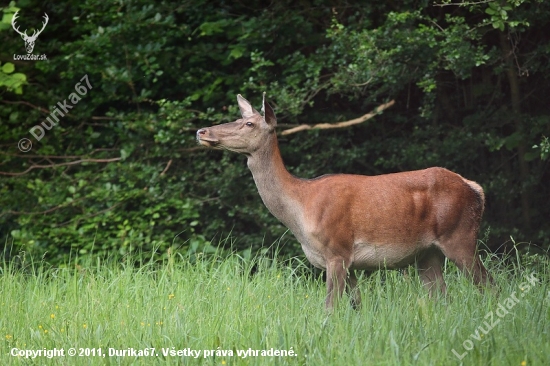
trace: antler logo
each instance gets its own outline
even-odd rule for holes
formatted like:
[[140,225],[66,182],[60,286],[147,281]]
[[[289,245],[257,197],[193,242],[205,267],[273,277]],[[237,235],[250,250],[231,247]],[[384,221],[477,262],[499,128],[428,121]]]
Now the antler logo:
[[27,35],[27,29],[23,32],[19,31],[19,27],[16,27],[16,19],[18,15],[18,11],[13,15],[12,22],[12,26],[15,31],[20,34],[23,39],[25,43],[25,47],[28,54],[32,53],[34,48],[35,42],[37,38],[45,28],[47,24],[49,19],[46,12],[44,16],[45,21],[43,23],[42,29],[37,32],[36,28],[31,36]]

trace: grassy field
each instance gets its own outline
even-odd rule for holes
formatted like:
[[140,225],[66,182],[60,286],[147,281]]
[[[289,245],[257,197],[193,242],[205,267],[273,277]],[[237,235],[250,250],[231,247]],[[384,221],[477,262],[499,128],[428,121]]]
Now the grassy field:
[[492,260],[488,265],[498,284],[499,294],[480,292],[450,264],[445,271],[450,297],[436,301],[428,298],[413,270],[407,276],[397,271],[381,271],[360,280],[364,306],[356,312],[343,300],[331,315],[324,310],[325,287],[322,279],[311,276],[311,271],[297,260],[280,262],[261,257],[246,261],[235,254],[225,258],[212,257],[193,262],[179,256],[160,263],[136,265],[97,260],[92,263],[73,263],[65,268],[50,268],[40,262],[14,267],[3,263],[0,274],[0,305],[1,365],[180,365],[184,364],[229,365],[478,365],[550,365],[550,272],[547,259],[539,257],[515,258],[505,266],[502,261]]

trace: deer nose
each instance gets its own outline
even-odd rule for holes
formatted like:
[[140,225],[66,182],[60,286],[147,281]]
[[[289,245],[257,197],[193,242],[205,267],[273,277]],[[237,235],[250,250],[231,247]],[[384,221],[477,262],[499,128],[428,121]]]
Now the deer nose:
[[207,130],[203,128],[204,129],[199,129],[197,132],[197,139],[198,137],[199,139],[200,135],[205,135],[207,132]]

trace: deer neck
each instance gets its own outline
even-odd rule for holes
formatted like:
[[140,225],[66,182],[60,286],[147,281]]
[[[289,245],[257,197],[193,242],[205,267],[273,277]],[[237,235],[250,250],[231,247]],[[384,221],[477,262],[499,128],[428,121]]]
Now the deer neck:
[[268,142],[248,157],[248,166],[252,173],[256,185],[260,195],[265,205],[271,213],[296,234],[298,227],[299,215],[301,215],[300,191],[303,181],[290,174],[285,167],[279,150],[277,138],[274,132],[269,138]]

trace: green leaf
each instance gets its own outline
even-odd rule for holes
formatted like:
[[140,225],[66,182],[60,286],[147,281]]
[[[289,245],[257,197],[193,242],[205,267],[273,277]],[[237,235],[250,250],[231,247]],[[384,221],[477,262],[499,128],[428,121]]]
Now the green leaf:
[[234,48],[230,51],[229,56],[235,59],[242,57],[243,53],[243,49],[239,48]]
[[505,10],[501,10],[500,12],[501,18],[505,20],[508,19],[508,16],[506,11]]
[[521,133],[517,132],[516,132],[511,135],[505,138],[504,143],[506,149],[511,150],[512,150],[519,146],[523,138]]
[[11,77],[12,79],[21,82],[25,82],[27,79],[25,74],[21,73],[14,73]]
[[10,24],[13,16],[13,14],[9,13],[4,13],[2,17],[2,18],[1,22],[6,24]]
[[2,71],[7,74],[8,74],[12,73],[15,69],[15,67],[13,63],[7,62],[2,67]]

